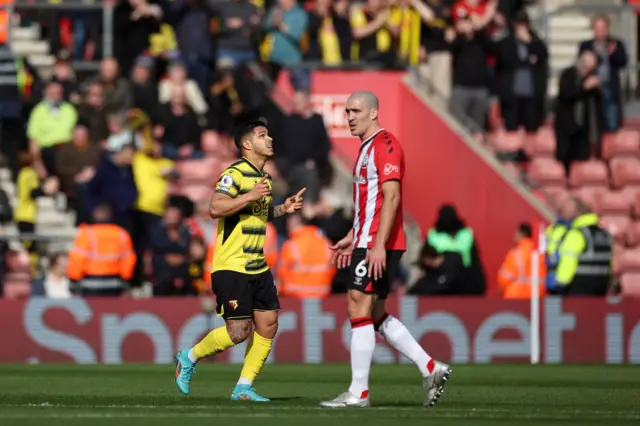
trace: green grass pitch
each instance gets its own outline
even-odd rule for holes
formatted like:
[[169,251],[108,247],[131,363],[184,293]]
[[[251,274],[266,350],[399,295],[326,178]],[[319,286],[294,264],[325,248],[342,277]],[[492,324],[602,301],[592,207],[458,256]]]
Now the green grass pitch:
[[232,402],[227,399],[240,371],[239,365],[202,364],[194,376],[191,395],[183,397],[174,384],[174,366],[140,365],[107,366],[45,365],[0,365],[0,425],[7,426],[85,426],[179,426],[196,425],[277,426],[356,425],[361,422],[367,426],[449,425],[495,426],[518,425],[640,425],[640,366],[543,366],[509,365],[454,366],[452,376],[438,405],[433,410],[421,406],[423,397],[420,376],[414,367],[405,365],[373,365],[371,382],[373,408],[328,410],[317,408],[318,401],[335,396],[347,387],[350,375],[348,365],[267,365],[255,386],[259,392],[274,399],[271,403]]

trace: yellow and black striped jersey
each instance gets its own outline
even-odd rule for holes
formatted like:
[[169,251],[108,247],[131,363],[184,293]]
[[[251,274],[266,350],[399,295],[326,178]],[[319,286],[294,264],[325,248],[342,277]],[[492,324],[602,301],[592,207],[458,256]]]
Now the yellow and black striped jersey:
[[[253,201],[235,215],[218,218],[217,241],[212,263],[212,272],[227,270],[250,274],[259,274],[269,269],[263,251],[265,242],[268,213],[273,198],[269,194],[258,201]],[[235,199],[239,194],[249,193],[266,174],[244,158],[232,164],[222,172],[216,184],[215,191]],[[271,190],[272,184],[270,176],[266,181]]]

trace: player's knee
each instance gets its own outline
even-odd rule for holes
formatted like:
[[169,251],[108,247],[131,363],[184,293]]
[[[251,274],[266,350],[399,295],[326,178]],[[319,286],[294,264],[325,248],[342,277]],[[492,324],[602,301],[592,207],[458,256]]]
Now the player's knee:
[[255,329],[256,333],[265,338],[270,339],[274,338],[277,332],[278,328],[278,320],[276,312],[262,312],[261,315],[254,315]]
[[352,318],[359,318],[371,316],[372,314],[373,301],[374,297],[373,295],[364,293],[356,290],[350,290],[347,294],[347,301],[349,317]]
[[247,319],[245,320],[231,320],[227,321],[226,325],[227,331],[233,343],[236,344],[242,343],[244,341],[250,336],[253,330],[253,323],[251,319]]

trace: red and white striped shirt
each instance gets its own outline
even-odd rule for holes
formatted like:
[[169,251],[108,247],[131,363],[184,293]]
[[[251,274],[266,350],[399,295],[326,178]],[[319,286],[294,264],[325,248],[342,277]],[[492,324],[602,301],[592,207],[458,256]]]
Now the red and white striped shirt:
[[[384,129],[380,129],[361,144],[359,155],[354,166],[353,177],[353,192],[355,208],[354,217],[354,248],[372,248],[379,226],[383,200],[382,183],[392,180],[397,180],[402,184],[404,175],[405,165],[403,149],[397,139]],[[396,213],[393,225],[385,248],[395,250],[406,250],[406,239],[403,227],[403,214],[401,202]]]

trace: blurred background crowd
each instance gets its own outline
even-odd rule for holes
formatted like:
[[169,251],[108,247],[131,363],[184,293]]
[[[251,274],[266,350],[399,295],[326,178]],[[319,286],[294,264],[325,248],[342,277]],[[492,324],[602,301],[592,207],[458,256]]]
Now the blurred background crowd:
[[[576,58],[554,79],[550,72],[548,47],[533,27],[527,10],[535,1],[513,0],[272,0],[120,0],[113,3],[108,22],[98,1],[91,7],[33,9],[14,7],[3,38],[0,26],[0,66],[14,60],[16,84],[2,84],[0,139],[3,165],[0,204],[2,265],[0,285],[5,297],[96,295],[195,295],[209,292],[207,262],[215,245],[215,222],[209,218],[208,203],[219,172],[239,156],[230,138],[237,123],[252,117],[268,117],[277,155],[266,167],[273,178],[275,200],[306,185],[308,203],[302,213],[270,225],[265,251],[283,296],[320,297],[345,290],[345,275],[328,264],[330,242],[339,240],[352,226],[350,186],[339,185],[323,117],[315,113],[310,102],[310,75],[317,68],[357,68],[366,64],[381,69],[408,69],[421,84],[513,172],[550,195],[562,218],[548,230],[561,242],[575,220],[601,206],[613,205],[614,241],[601,249],[611,259],[614,249],[640,243],[640,228],[631,225],[636,192],[626,192],[624,204],[615,198],[595,203],[610,194],[609,173],[622,173],[620,188],[640,174],[640,162],[629,153],[640,148],[639,132],[623,130],[621,71],[629,62],[624,41],[611,36],[609,16],[594,13],[588,38],[574,47]],[[484,272],[472,232],[452,205],[442,207],[419,253],[411,253],[397,282],[397,291],[419,294],[484,294],[488,280],[498,280],[503,297],[529,297],[531,285],[524,292],[521,285],[535,274],[545,280],[563,261],[542,258],[538,272],[517,261],[518,256],[531,256],[536,229],[524,222],[516,231],[516,242],[497,278]],[[286,114],[272,101],[273,83],[285,69],[295,92]],[[612,274],[610,270],[581,290],[586,294],[607,294]],[[555,82],[555,124],[547,123],[549,81]],[[568,284],[579,275],[579,265],[564,263],[561,281]],[[43,43],[53,55],[49,63],[36,52]],[[553,278],[539,290],[562,293]],[[593,229],[611,229],[597,220]],[[114,38],[103,37],[109,24]],[[296,287],[298,282],[311,282],[314,286]],[[13,1],[1,0],[0,7],[8,7]]]

